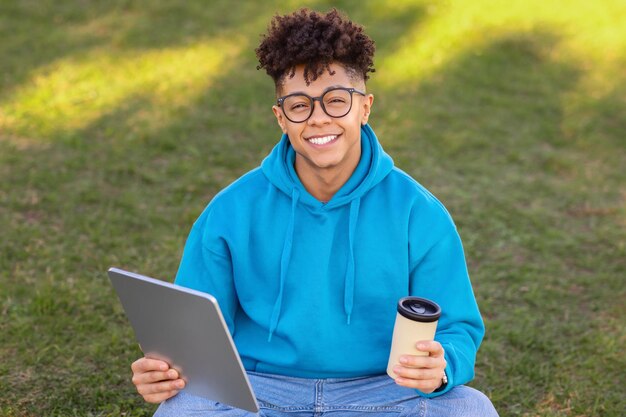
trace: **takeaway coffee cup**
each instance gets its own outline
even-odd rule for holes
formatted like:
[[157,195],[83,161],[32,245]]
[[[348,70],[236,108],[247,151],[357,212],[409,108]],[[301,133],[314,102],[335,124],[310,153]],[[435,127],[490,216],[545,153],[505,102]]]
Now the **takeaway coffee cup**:
[[395,379],[397,375],[393,372],[393,368],[398,365],[400,356],[405,355],[416,355],[425,356],[429,353],[417,350],[416,343],[423,340],[433,340],[435,335],[438,320],[441,314],[441,308],[434,302],[425,298],[415,297],[404,297],[398,302],[396,319],[393,334],[391,350],[388,363],[387,374],[391,377]]

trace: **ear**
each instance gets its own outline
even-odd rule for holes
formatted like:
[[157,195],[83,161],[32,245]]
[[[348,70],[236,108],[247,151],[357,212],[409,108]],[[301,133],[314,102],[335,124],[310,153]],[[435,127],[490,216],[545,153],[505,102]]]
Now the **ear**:
[[273,104],[272,109],[274,114],[277,120],[277,122],[284,134],[288,133],[287,132],[286,119],[285,119],[282,111],[278,106],[274,105]]
[[364,125],[368,122],[369,116],[371,113],[372,106],[373,104],[374,98],[373,94],[366,94],[368,95],[364,96],[362,102],[361,124]]

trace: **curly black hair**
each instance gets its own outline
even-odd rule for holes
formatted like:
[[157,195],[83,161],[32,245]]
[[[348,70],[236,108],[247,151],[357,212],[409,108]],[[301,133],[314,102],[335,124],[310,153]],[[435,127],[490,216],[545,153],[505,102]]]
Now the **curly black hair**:
[[329,64],[336,62],[342,64],[351,77],[368,81],[368,72],[374,72],[373,59],[375,48],[374,41],[366,35],[361,27],[340,14],[335,8],[324,14],[304,8],[290,14],[274,17],[256,52],[260,64],[256,69],[264,69],[273,79],[277,89],[281,86],[285,76],[294,77],[296,65],[304,65],[304,79],[308,85],[326,71],[333,75]]

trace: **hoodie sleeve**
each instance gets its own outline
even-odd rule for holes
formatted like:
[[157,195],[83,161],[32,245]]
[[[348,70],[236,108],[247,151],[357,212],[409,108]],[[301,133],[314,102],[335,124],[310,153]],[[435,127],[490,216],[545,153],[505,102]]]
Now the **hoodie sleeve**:
[[233,271],[230,253],[226,243],[217,232],[218,228],[215,222],[214,215],[207,209],[194,224],[186,242],[183,254],[176,277],[175,284],[207,293],[214,296],[217,300],[231,335],[234,333],[234,319],[238,304],[233,278]]
[[[421,243],[414,247],[413,262],[410,271],[410,294],[431,299],[440,305],[442,313],[438,323],[435,339],[441,343],[444,349],[447,363],[446,374],[449,382],[442,390],[428,394],[420,393],[420,395],[431,398],[444,394],[456,386],[464,384],[473,379],[476,354],[484,333],[484,325],[473,292],[468,273],[462,244],[456,228],[446,211],[445,220],[436,227],[422,225],[421,230],[415,230],[414,238]],[[433,241],[428,238],[434,234],[442,237]],[[426,229],[430,229],[430,234]]]

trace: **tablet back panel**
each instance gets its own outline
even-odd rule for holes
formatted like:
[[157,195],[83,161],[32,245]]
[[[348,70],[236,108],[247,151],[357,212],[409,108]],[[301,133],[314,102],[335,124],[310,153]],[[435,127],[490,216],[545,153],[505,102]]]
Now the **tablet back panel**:
[[248,379],[216,300],[211,295],[115,268],[111,268],[108,272],[111,281],[118,295],[145,356],[164,360],[180,372],[182,378],[186,380],[186,392],[256,413],[259,409]]

